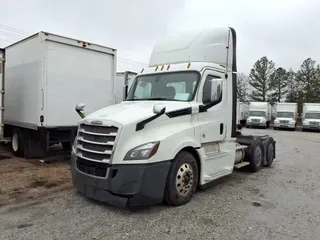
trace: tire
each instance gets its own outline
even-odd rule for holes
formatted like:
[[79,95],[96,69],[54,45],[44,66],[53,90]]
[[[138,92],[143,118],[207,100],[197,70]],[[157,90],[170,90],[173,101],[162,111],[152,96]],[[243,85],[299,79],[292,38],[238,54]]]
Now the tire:
[[[179,206],[185,204],[189,202],[196,190],[198,185],[199,177],[198,165],[194,157],[190,152],[182,151],[176,155],[170,169],[169,173],[167,177],[166,186],[164,196],[164,203],[174,206]],[[186,182],[182,183],[184,179]]]
[[11,147],[13,154],[13,155],[18,156],[22,156],[24,152],[22,139],[20,134],[18,130],[13,130],[11,138]]
[[274,150],[275,150],[274,146],[274,142],[273,138],[269,138],[267,143],[266,152],[266,160],[264,166],[269,167],[272,165],[274,158],[275,154],[274,156]]
[[262,167],[264,160],[264,147],[261,141],[257,140],[256,140],[254,141],[253,141],[248,150],[248,155],[249,159],[248,159],[250,163],[249,167],[251,172],[258,172]]
[[61,142],[61,144],[64,150],[66,151],[70,151],[71,149],[71,143],[69,142]]

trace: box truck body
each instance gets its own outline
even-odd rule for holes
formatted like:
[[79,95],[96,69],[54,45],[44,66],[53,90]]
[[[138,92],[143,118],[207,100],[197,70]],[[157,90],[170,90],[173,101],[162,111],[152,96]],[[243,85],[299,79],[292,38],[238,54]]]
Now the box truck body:
[[320,103],[304,103],[303,106],[303,115],[302,113],[303,121],[303,130],[311,129],[314,130],[320,130]]
[[241,102],[238,101],[237,104],[237,124],[246,125],[246,121],[248,117],[249,111],[249,105],[247,103]]
[[276,103],[275,106],[275,112],[274,129],[283,128],[296,129],[297,113],[298,107],[297,103]]
[[[116,50],[109,48],[44,32],[40,32],[28,38],[9,46],[5,49],[6,59],[6,76],[5,113],[4,118],[6,134],[13,137],[14,132],[21,132],[19,138],[32,153],[27,139],[41,131],[42,152],[51,144],[64,142],[69,145],[76,130],[79,118],[74,109],[75,104],[79,102],[86,102],[87,114],[114,103],[114,82],[116,71]],[[28,133],[26,129],[37,132]],[[50,135],[49,131],[58,130]],[[28,155],[40,155],[31,153]]]
[[119,103],[123,101],[126,97],[128,92],[137,73],[129,71],[124,71],[126,72],[118,72],[116,73],[115,88],[115,103]]
[[268,128],[270,124],[271,120],[271,104],[267,102],[250,102],[249,105],[249,115],[247,121],[247,125],[248,127],[257,126]]

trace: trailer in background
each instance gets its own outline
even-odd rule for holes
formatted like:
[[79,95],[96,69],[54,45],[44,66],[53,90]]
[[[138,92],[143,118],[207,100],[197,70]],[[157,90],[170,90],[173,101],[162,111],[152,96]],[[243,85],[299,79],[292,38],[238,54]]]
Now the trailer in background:
[[44,157],[49,146],[61,143],[64,149],[69,150],[76,134],[79,118],[74,109],[74,105],[79,102],[85,102],[87,106],[86,114],[90,113],[114,103],[114,82],[116,74],[116,49],[106,47],[45,32],[40,32],[5,48],[6,63],[5,68],[6,73],[5,78],[6,84],[4,124],[5,122],[4,135],[11,139],[11,143],[14,154],[23,154],[25,158]]
[[302,125],[302,129],[303,131],[308,130],[320,130],[320,103],[305,103],[303,104]]
[[275,106],[275,112],[274,129],[284,128],[289,129],[296,130],[298,113],[297,112],[298,108],[298,104],[296,103],[288,103],[285,102],[281,103],[276,103]]
[[250,102],[249,105],[249,115],[247,119],[247,127],[260,127],[269,128],[271,120],[271,104],[267,102]]
[[115,103],[119,103],[126,99],[126,97],[134,79],[137,74],[136,72],[126,71],[124,72],[118,72],[116,73],[115,88]]

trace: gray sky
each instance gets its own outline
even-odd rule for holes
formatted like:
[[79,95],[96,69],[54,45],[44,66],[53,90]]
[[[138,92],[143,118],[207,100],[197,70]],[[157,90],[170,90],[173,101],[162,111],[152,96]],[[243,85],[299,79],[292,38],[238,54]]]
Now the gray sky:
[[148,63],[149,55],[154,44],[159,40],[180,30],[208,27],[218,25],[229,25],[236,29],[238,37],[238,71],[248,73],[254,62],[259,58],[265,55],[275,62],[277,66],[296,69],[300,66],[303,60],[310,56],[320,64],[320,0],[226,0],[222,1],[212,0],[163,0],[159,1],[151,0],[64,0],[51,1],[47,0],[0,0],[1,11],[0,18],[0,47],[20,39],[41,30],[89,41],[118,49],[118,71],[131,70],[138,71]]

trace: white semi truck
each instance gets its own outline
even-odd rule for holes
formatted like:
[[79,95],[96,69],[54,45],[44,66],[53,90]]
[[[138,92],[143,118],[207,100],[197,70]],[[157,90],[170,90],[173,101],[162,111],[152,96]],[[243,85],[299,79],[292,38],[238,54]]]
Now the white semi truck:
[[269,128],[271,120],[272,115],[271,110],[271,104],[267,102],[250,102],[249,105],[249,115],[247,119],[247,124],[246,122],[247,127],[260,127]]
[[49,146],[60,142],[64,148],[70,150],[76,135],[79,117],[74,111],[74,105],[81,101],[88,103],[87,113],[93,112],[103,107],[114,104],[114,82],[116,74],[116,49],[106,47],[45,32],[40,32],[5,48],[5,88],[4,137],[11,139],[12,150],[16,154],[22,155],[26,158],[39,157],[44,157]]
[[285,103],[276,103],[275,106],[275,111],[274,130],[282,128],[296,130],[297,122],[297,111],[298,106],[297,103],[287,103],[283,102]]
[[320,103],[305,103],[303,104],[302,125],[302,129],[303,131],[308,130],[320,130]]
[[[182,33],[156,45],[151,55],[149,67],[143,69],[136,77],[125,101],[102,109],[86,116],[80,123],[77,136],[72,147],[71,160],[72,181],[76,189],[87,197],[112,204],[121,207],[150,205],[164,202],[175,206],[187,203],[192,197],[197,188],[205,186],[216,179],[232,173],[233,169],[247,166],[254,172],[259,171],[262,166],[270,166],[275,158],[275,140],[269,136],[246,136],[236,129],[237,109],[237,88],[236,31],[232,28],[224,27]],[[84,103],[78,103],[76,110],[83,118]]]
[[116,104],[126,99],[128,92],[132,84],[134,79],[137,74],[138,73],[130,71],[126,71],[124,72],[118,72],[116,73],[115,88],[115,102]]
[[237,104],[237,123],[243,126],[247,125],[246,124],[247,119],[249,114],[249,105],[247,103],[241,102],[238,101]]

